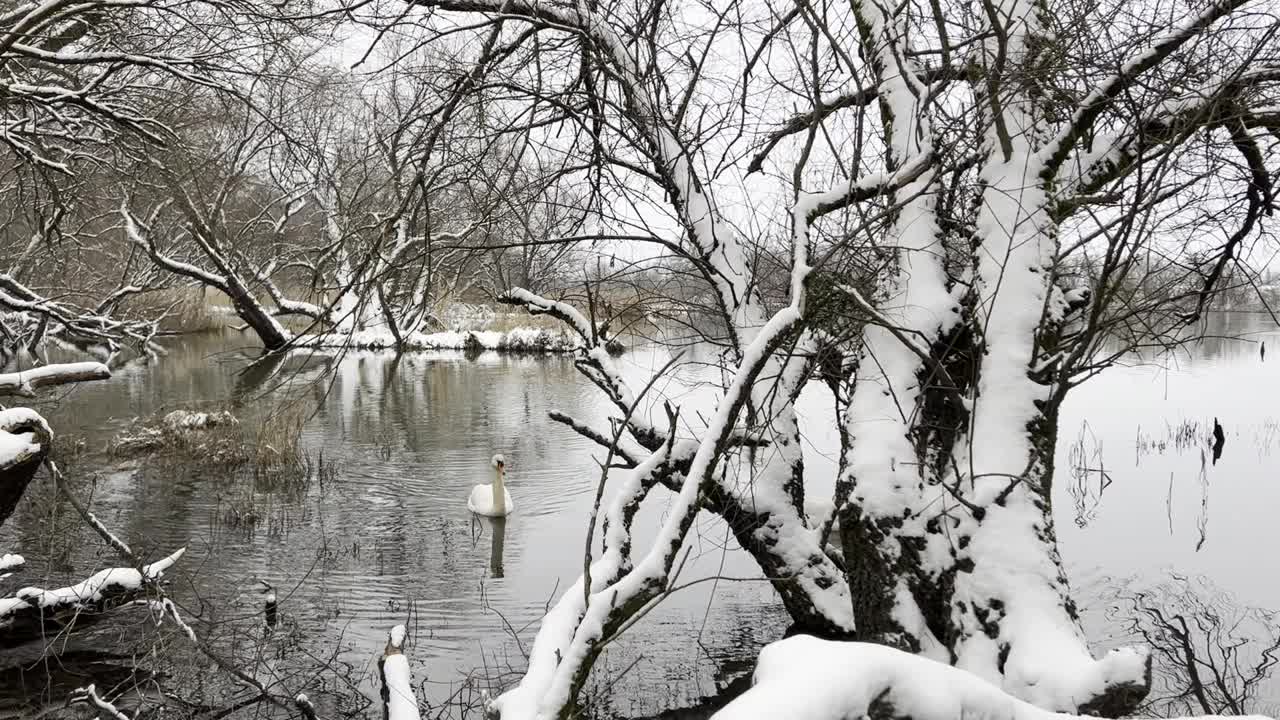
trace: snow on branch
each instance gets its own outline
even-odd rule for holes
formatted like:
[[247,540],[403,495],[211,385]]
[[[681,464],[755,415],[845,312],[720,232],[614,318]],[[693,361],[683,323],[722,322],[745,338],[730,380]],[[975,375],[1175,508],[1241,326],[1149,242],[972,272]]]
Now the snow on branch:
[[1071,123],[1041,150],[1044,160],[1043,172],[1047,178],[1053,175],[1067,158],[1078,140],[1091,128],[1095,120],[1110,106],[1111,102],[1135,81],[1137,77],[1158,64],[1187,42],[1200,36],[1207,27],[1246,4],[1249,0],[1217,0],[1201,13],[1187,21],[1159,41],[1124,64],[1119,71],[1097,85],[1091,93],[1083,100],[1073,116]]
[[160,560],[140,568],[121,567],[105,569],[74,585],[52,589],[29,587],[20,589],[10,597],[0,599],[0,646],[11,646],[58,631],[47,626],[45,622],[66,617],[67,612],[87,623],[106,610],[132,600],[145,589],[146,584],[158,580],[186,552],[183,548]]
[[91,684],[86,687],[78,689],[72,693],[72,699],[83,697],[84,701],[91,704],[107,717],[116,720],[132,720],[129,716],[118,709],[115,705],[98,695],[95,684]]
[[45,387],[81,382],[110,379],[111,375],[109,368],[104,364],[93,362],[56,364],[39,367],[24,371],[0,374],[0,396],[11,395],[26,397],[34,397],[37,391]]
[[25,565],[25,558],[21,555],[7,553],[0,556],[0,580],[9,575],[12,570]]
[[825,641],[809,636],[795,636],[769,645],[760,654],[752,688],[714,715],[713,720],[770,720],[783,717],[793,720],[840,720],[848,718],[931,720],[1065,720],[1079,716],[1047,711],[1005,693],[999,688],[967,671],[879,644]]
[[507,304],[524,306],[531,314],[547,314],[560,320],[571,327],[584,343],[584,351],[575,366],[603,391],[622,412],[628,414],[628,426],[640,445],[652,451],[664,443],[664,439],[646,413],[631,409],[635,404],[635,396],[606,348],[607,340],[602,330],[595,328],[591,321],[572,305],[542,297],[521,288],[515,288],[499,297],[499,301]]
[[607,640],[623,630],[637,612],[666,593],[680,549],[702,505],[703,488],[710,482],[758,376],[801,317],[796,297],[795,302],[774,314],[744,350],[742,362],[717,406],[663,523],[647,553],[637,562],[631,563],[630,521],[641,500],[664,470],[674,442],[657,451],[630,474],[609,509],[605,527],[605,552],[591,567],[591,593],[584,593],[582,579],[561,599],[554,611],[543,620],[525,678],[517,689],[499,699],[503,713],[515,718],[558,717],[585,683],[593,662]]
[[277,267],[277,263],[273,261],[256,273],[256,279],[266,291],[278,308],[277,315],[287,314],[304,316],[333,325],[337,324],[327,309],[312,303],[289,299],[271,278]]
[[[616,494],[606,509],[603,530],[604,549],[585,574],[566,590],[543,618],[529,654],[528,667],[519,684],[494,700],[490,709],[499,712],[505,720],[533,720],[539,716],[546,695],[551,689],[561,671],[569,670],[572,677],[583,664],[579,656],[570,666],[562,663],[576,637],[583,631],[584,616],[589,606],[609,604],[606,598],[601,596],[631,568],[631,523],[635,513],[650,490],[660,483],[667,484],[680,480],[676,464],[686,464],[697,449],[697,443],[683,441],[670,443],[659,448],[639,466],[623,475]],[[592,625],[595,632],[604,632],[605,627]],[[590,594],[583,592],[589,581]]]
[[149,228],[133,216],[126,203],[121,203],[120,212],[125,222],[125,228],[130,241],[144,251],[155,264],[171,272],[226,292],[227,281],[225,277],[211,273],[192,264],[180,261],[161,253],[150,233]]
[[801,196],[797,203],[796,214],[803,213],[810,220],[871,198],[897,191],[918,179],[933,163],[932,149],[927,147],[906,161],[897,169],[891,172],[873,173],[851,180],[846,185],[819,193],[808,193]]
[[549,414],[550,419],[568,427],[580,435],[591,440],[602,447],[609,449],[631,467],[638,465],[640,454],[633,449],[624,446],[621,437],[616,444],[611,436],[564,413],[553,410]]
[[114,351],[118,340],[129,339],[149,348],[155,329],[155,323],[148,321],[120,321],[95,311],[48,299],[8,274],[0,272],[0,308],[39,319],[34,335],[23,342],[33,348],[48,335],[60,336],[73,343],[105,346],[108,351]]
[[583,4],[563,6],[532,0],[411,0],[415,5],[456,11],[500,13],[505,16],[521,17],[531,22],[561,27],[589,38],[598,53],[594,55],[606,64],[622,88],[626,111],[652,152],[655,178],[663,188],[685,232],[681,254],[703,271],[715,290],[720,306],[729,322],[735,348],[741,350],[751,339],[744,331],[761,326],[768,315],[753,298],[747,252],[741,237],[724,219],[707,182],[696,172],[696,154],[680,137],[681,128],[662,121],[667,115],[660,100],[653,97],[638,48],[612,29],[607,12],[594,10]]
[[524,306],[530,314],[536,315],[545,314],[557,318],[571,327],[582,339],[587,346],[595,345],[597,330],[582,313],[569,304],[544,298],[517,286],[498,297],[500,303]]
[[[1113,132],[1099,133],[1089,148],[1075,147],[1059,165],[1057,183],[1061,188],[1059,201],[1065,211],[1073,209],[1079,204],[1076,198],[1085,198],[1100,191],[1110,183],[1126,176],[1133,168],[1164,156],[1150,150],[1161,145],[1180,142],[1195,129],[1242,120],[1249,125],[1258,119],[1242,102],[1245,91],[1280,81],[1280,69],[1265,66],[1245,70],[1195,88],[1161,103],[1132,127]],[[1269,110],[1263,107],[1259,112],[1265,113]]]
[[[761,171],[767,158],[781,141],[792,135],[803,132],[815,125],[823,122],[838,111],[849,108],[864,107],[876,101],[884,91],[883,87],[858,89],[827,100],[820,100],[814,109],[791,117],[776,130],[767,135],[761,147],[752,158],[747,169],[748,174]],[[934,83],[945,84],[960,75],[959,69],[951,67],[928,68],[922,75],[922,80],[926,83]]]

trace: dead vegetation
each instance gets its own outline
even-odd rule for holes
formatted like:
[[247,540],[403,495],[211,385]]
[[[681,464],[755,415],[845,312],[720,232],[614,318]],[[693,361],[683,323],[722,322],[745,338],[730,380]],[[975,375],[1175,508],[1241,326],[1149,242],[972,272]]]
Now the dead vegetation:
[[226,467],[252,466],[255,476],[305,475],[311,463],[301,452],[299,441],[308,412],[298,404],[286,404],[268,410],[253,421],[243,423],[228,410],[203,411],[179,409],[145,419],[135,418],[129,429],[113,438],[108,449],[112,455],[122,458],[152,456],[198,466],[220,465]]

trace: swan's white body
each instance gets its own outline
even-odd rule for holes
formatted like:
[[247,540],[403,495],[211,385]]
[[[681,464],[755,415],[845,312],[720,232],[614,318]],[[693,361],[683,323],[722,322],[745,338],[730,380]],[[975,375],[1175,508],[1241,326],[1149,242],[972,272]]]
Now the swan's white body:
[[504,458],[500,455],[495,455],[492,462],[495,469],[495,481],[491,484],[484,484],[473,487],[467,503],[468,509],[473,513],[489,517],[503,517],[513,512],[515,508],[512,498],[505,488],[504,474],[505,468]]

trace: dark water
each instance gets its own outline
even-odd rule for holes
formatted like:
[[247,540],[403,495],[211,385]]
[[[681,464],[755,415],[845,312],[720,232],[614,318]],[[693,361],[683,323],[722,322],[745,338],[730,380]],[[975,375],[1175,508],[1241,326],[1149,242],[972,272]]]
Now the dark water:
[[[260,678],[350,711],[359,704],[348,696],[370,690],[387,628],[407,623],[415,674],[433,708],[474,704],[481,688],[497,688],[511,679],[548,603],[581,573],[586,518],[599,478],[592,444],[545,416],[552,409],[589,421],[608,417],[599,394],[565,358],[359,353],[333,358],[294,359],[267,385],[236,372],[246,364],[243,337],[180,339],[159,364],[121,369],[111,381],[78,387],[40,405],[58,431],[83,437],[86,450],[69,464],[77,482],[93,486],[94,511],[138,550],[154,557],[185,545],[189,552],[174,573],[174,591],[196,626],[246,658]],[[1088,629],[1103,648],[1126,637],[1127,589],[1159,584],[1172,570],[1196,578],[1198,591],[1242,606],[1280,607],[1280,578],[1269,556],[1280,489],[1276,476],[1280,355],[1261,363],[1257,344],[1209,342],[1172,361],[1113,369],[1076,391],[1063,414],[1055,504],[1063,552],[1086,607]],[[723,576],[676,594],[610,650],[597,672],[603,707],[622,716],[651,713],[708,695],[747,669],[759,645],[780,636],[786,621],[748,557],[736,550],[724,526],[708,519],[700,524],[682,580]],[[133,419],[178,407],[234,407],[246,424],[302,397],[315,411],[303,430],[302,449],[334,471],[305,484],[282,485],[240,470],[146,458],[119,463],[99,451]],[[32,568],[0,584],[58,584],[110,561],[110,554],[39,488],[0,532],[0,550],[23,552]],[[471,485],[490,481],[489,456],[504,453],[517,512],[504,521],[476,520],[465,509]],[[692,415],[715,395],[702,357],[693,352],[660,391]],[[833,463],[828,400],[817,391],[802,398],[815,472]],[[1274,326],[1256,315],[1219,318],[1223,330],[1280,345]],[[642,350],[626,355],[627,372],[640,381],[668,360],[665,352]],[[270,636],[260,630],[263,582],[276,588],[282,621]],[[1201,464],[1200,456],[1216,415],[1227,439],[1221,460]],[[638,526],[656,525],[666,499],[650,499]],[[1263,685],[1262,700],[1275,696],[1274,685]]]

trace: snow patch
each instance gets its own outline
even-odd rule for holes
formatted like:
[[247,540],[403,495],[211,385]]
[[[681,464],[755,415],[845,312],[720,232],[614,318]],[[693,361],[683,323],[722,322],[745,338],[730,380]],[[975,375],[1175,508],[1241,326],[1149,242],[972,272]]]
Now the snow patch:
[[163,424],[167,429],[174,432],[203,429],[225,425],[233,425],[238,424],[238,420],[229,412],[225,411],[212,413],[183,410],[174,410],[163,417]]
[[403,342],[398,343],[393,332],[384,328],[372,328],[350,332],[339,332],[301,337],[298,344],[303,347],[330,348],[391,349],[398,347],[410,350],[470,350],[539,353],[571,352],[581,347],[577,340],[562,332],[555,332],[540,328],[522,327],[503,332],[493,331],[447,331],[431,333],[414,332],[403,336]]

